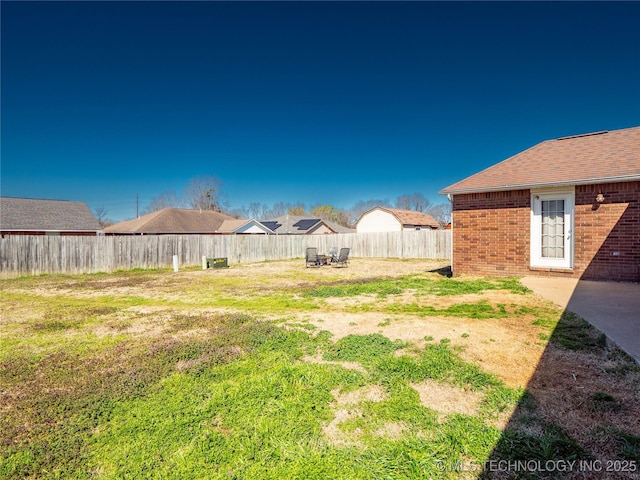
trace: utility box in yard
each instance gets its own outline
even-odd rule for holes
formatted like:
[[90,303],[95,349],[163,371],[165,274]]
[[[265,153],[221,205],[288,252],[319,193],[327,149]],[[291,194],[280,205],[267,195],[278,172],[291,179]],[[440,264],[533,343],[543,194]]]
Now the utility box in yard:
[[228,258],[226,257],[222,257],[218,258],[206,258],[206,264],[207,268],[227,268],[228,266]]

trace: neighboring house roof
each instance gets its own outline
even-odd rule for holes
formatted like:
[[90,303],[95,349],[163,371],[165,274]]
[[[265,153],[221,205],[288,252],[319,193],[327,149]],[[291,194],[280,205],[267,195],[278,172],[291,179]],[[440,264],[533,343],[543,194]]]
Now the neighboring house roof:
[[219,229],[226,220],[234,220],[231,216],[214,211],[171,208],[166,208],[140,217],[136,219],[121,222],[105,228],[104,233],[133,234],[186,234],[209,233],[220,233]]
[[403,225],[420,226],[424,226],[432,228],[440,228],[440,224],[432,216],[428,214],[416,211],[399,209],[384,207],[375,207],[362,215],[361,219],[370,212],[377,210],[381,210],[391,214]]
[[324,220],[324,223],[327,225],[337,233],[356,233],[356,230],[351,228],[346,227],[337,223]]
[[253,226],[257,227],[261,230],[266,234],[270,234],[275,233],[261,223],[256,220],[252,219],[226,219],[218,229],[218,233],[235,233],[246,228]]
[[337,230],[326,222],[318,218],[312,218],[303,216],[289,215],[284,215],[272,219],[261,221],[262,224],[277,234],[310,234],[312,233],[324,225],[327,228],[335,232]]
[[540,186],[554,186],[640,180],[640,126],[621,130],[597,132],[545,141],[503,161],[441,190],[440,194],[454,194],[534,188]]
[[97,232],[103,229],[85,202],[7,197],[0,197],[0,231],[21,231],[90,232]]

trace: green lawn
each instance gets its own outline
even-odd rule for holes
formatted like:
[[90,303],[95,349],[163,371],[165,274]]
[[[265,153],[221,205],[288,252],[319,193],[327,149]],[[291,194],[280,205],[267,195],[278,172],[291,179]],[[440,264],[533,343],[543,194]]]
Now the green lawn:
[[[596,332],[547,304],[537,302],[516,279],[447,278],[414,264],[388,261],[396,268],[385,276],[373,276],[354,259],[349,269],[305,269],[299,261],[244,265],[217,272],[134,271],[109,274],[35,277],[0,281],[2,317],[0,326],[0,478],[220,478],[269,479],[476,478],[480,473],[476,466],[495,458],[594,459],[589,445],[544,414],[542,405],[525,385],[508,385],[499,371],[485,371],[473,355],[474,349],[492,347],[475,332],[497,329],[529,332],[517,341],[543,353],[560,321],[559,351],[572,356],[577,342],[588,347],[584,355],[608,357],[611,378],[622,383],[639,373],[622,355],[604,351]],[[622,441],[614,450],[615,457],[636,462],[640,446],[637,430],[620,428],[612,421],[610,427]],[[360,319],[378,315],[386,319],[368,332],[332,334],[331,319],[348,318]],[[470,333],[434,339],[429,327],[434,320],[468,325]],[[384,332],[408,320],[422,341],[388,337]],[[593,393],[605,410],[619,403],[619,414],[634,414],[620,398]],[[503,303],[496,300],[500,294],[509,298]],[[429,392],[441,395],[427,401]],[[518,422],[508,420],[517,411]]]

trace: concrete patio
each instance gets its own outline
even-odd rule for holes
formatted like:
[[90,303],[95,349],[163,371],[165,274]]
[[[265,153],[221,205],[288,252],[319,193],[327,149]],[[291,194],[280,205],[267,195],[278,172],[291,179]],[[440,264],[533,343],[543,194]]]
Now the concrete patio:
[[630,283],[605,282],[543,277],[524,277],[521,283],[541,296],[580,316],[604,333],[609,339],[627,353],[632,356],[640,363],[640,284]]

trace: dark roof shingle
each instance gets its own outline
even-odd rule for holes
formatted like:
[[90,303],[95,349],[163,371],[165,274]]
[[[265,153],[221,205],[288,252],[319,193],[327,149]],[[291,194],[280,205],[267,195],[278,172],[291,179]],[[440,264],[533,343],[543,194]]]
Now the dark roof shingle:
[[97,232],[103,229],[85,202],[7,197],[0,197],[0,229],[4,231],[50,231],[73,232]]

